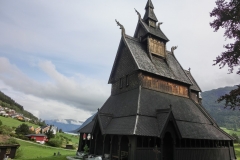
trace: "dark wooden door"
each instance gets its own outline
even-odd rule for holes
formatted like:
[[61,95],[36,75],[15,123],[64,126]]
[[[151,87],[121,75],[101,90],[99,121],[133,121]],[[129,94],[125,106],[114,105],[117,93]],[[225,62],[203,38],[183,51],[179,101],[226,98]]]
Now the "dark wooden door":
[[174,155],[173,151],[174,147],[173,149],[173,140],[171,134],[168,132],[167,132],[164,137],[163,142],[163,160],[173,160],[173,153]]

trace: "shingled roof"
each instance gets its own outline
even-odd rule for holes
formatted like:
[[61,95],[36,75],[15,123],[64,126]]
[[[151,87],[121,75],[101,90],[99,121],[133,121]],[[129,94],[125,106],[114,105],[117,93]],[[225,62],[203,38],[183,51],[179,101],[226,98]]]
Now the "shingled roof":
[[[160,92],[139,87],[128,92],[115,95],[111,95],[100,110],[98,114],[99,121],[104,128],[103,130],[103,134],[133,135],[150,136],[155,136],[159,137],[161,134],[165,125],[170,114],[174,117],[174,120],[180,133],[182,138],[207,139],[212,139],[216,140],[220,139],[225,140],[230,140],[230,137],[225,134],[219,129],[215,123],[204,110],[201,105],[199,105],[191,99]],[[106,120],[107,117],[103,117],[104,113],[113,116]],[[163,112],[157,113],[157,111],[162,110],[164,111],[169,110],[169,112]],[[169,105],[172,105],[171,109],[170,110]]]
[[190,71],[186,70],[185,71],[185,72],[192,83],[192,86],[190,88],[191,90],[195,90],[196,91],[201,92],[201,90],[197,83],[193,77]]
[[[128,36],[126,36],[125,39],[120,42],[125,44],[129,50],[131,55],[132,55],[136,68],[133,69],[137,70],[141,70],[144,71],[174,80],[182,82],[188,84],[192,85],[192,83],[185,72],[182,67],[179,63],[176,58],[171,52],[167,52],[166,56],[166,60],[159,57],[153,56],[151,61],[148,55],[146,48],[142,43],[140,43],[138,39]],[[114,64],[111,75],[110,74],[109,83],[110,83],[114,81],[112,72],[113,73],[114,69],[118,67],[116,61],[119,61],[116,57]],[[126,65],[125,65],[124,67],[130,67]],[[115,56],[118,57],[118,56],[119,55]]]

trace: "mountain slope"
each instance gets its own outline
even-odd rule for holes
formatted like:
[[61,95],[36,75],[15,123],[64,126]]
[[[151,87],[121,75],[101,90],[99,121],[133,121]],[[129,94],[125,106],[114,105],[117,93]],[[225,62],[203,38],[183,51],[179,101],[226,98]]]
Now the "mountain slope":
[[224,103],[218,103],[216,102],[219,97],[230,92],[231,90],[237,88],[235,87],[223,87],[225,88],[220,88],[208,91],[202,92],[201,94],[203,99],[202,102],[203,105],[207,110],[210,114],[216,121],[219,126],[228,128],[232,129],[236,128],[240,128],[240,111],[237,110],[233,111],[226,108],[224,108]]

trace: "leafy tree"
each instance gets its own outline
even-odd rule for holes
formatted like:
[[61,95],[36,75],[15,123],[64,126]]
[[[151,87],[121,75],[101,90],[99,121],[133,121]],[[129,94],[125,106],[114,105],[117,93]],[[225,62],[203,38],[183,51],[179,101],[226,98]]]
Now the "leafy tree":
[[62,133],[63,132],[62,129],[59,129],[59,133]]
[[55,134],[54,136],[52,129],[51,131],[52,126],[50,126],[50,129],[45,133],[48,139],[50,140],[50,139],[55,137]]
[[237,143],[239,143],[239,138],[237,134],[236,133],[232,133],[232,137],[236,138],[235,139],[234,142]]
[[[233,70],[240,65],[240,0],[217,0],[216,2],[217,8],[216,6],[210,14],[211,17],[215,17],[214,21],[210,23],[211,27],[216,31],[218,31],[220,27],[225,29],[224,37],[225,36],[227,40],[232,38],[233,42],[224,46],[225,50],[227,51],[222,52],[220,56],[216,57],[216,59],[214,65],[219,65],[220,69],[227,65],[229,69],[229,73],[233,73]],[[233,90],[228,94],[226,94],[222,96],[218,99],[218,102],[225,101],[225,107],[229,107],[234,110],[237,108],[240,109],[240,85],[238,85],[238,88]],[[239,67],[236,73],[240,75],[240,69]]]
[[16,129],[16,131],[15,129],[16,134],[21,135],[25,135],[30,134],[33,132],[29,130],[29,126],[26,124],[24,123],[22,124],[18,127]]

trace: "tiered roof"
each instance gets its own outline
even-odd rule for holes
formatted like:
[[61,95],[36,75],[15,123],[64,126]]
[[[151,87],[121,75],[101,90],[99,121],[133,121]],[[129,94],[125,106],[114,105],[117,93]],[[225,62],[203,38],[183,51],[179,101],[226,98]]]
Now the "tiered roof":
[[[220,129],[215,122],[206,111],[202,105],[187,97],[183,97],[145,88],[140,85],[138,87],[121,93],[115,94],[110,96],[91,122],[80,130],[81,133],[91,133],[94,127],[98,122],[101,129],[102,134],[129,135],[152,136],[157,137],[161,137],[164,129],[168,124],[170,119],[172,120],[178,133],[181,138],[203,139],[222,140],[231,140],[231,137]],[[141,26],[144,30],[146,35],[155,36],[166,43],[168,39],[158,26],[156,28],[148,26],[145,20],[150,19],[157,22],[157,19],[153,11],[153,3],[149,0],[146,6],[146,12],[144,17],[144,21],[140,18],[135,32],[135,36],[133,37],[123,34],[109,80],[109,83],[114,83],[123,76],[137,71],[146,73],[174,81],[183,84],[192,90],[200,92],[201,90],[189,71],[185,71],[175,57],[173,52],[166,51],[166,57],[162,58],[154,55],[150,58],[148,48],[141,40],[142,39],[137,36]],[[126,51],[122,52],[122,48],[126,48]]]

